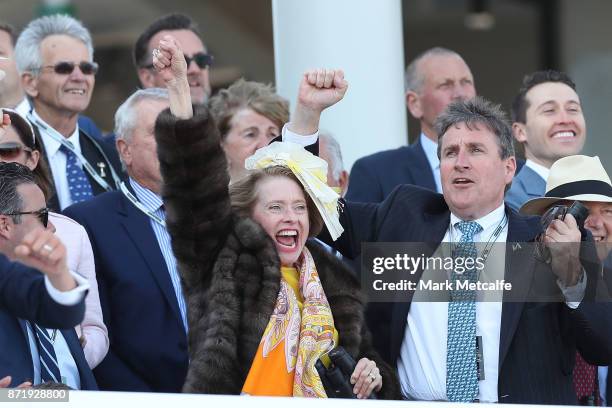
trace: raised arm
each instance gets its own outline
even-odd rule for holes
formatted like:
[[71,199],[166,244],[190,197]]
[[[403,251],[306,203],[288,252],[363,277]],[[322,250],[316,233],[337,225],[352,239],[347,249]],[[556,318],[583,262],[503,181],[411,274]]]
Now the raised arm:
[[325,69],[318,69],[305,72],[300,82],[296,106],[291,120],[288,126],[288,130],[300,135],[309,135],[318,131],[321,112],[342,100],[348,88],[348,83],[344,78],[344,74],[342,70]]
[[169,94],[170,104],[170,111],[177,119],[190,119],[193,115],[190,91],[187,76],[187,65],[179,42],[172,35],[165,35],[160,41],[158,47],[153,52],[153,64],[155,68],[160,74],[165,83]]
[[158,117],[155,130],[161,172],[163,179],[162,195],[167,213],[166,221],[187,294],[191,291],[200,289],[204,283],[222,245],[227,237],[231,221],[231,211],[228,188],[229,177],[225,155],[220,146],[220,138],[217,128],[205,106],[195,106],[192,111],[189,89],[186,78],[186,65],[179,44],[169,35],[160,42],[159,51],[154,57],[154,65],[164,76],[170,95],[170,110],[163,111]]

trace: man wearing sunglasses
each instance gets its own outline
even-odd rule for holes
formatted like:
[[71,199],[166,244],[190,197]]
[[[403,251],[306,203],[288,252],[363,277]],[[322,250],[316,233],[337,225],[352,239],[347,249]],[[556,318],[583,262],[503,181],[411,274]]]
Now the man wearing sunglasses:
[[[0,79],[0,107],[14,109],[25,118],[32,108],[26,96],[21,83],[21,79],[15,61],[14,54],[14,50],[16,39],[16,34],[14,28],[10,25],[0,21],[0,70],[4,72],[4,78]],[[87,134],[99,139],[103,136],[101,131],[93,121],[92,119],[84,115],[79,115],[78,123],[80,128]]]
[[[82,312],[76,320],[67,313],[65,323],[60,319],[54,323],[46,322],[33,323],[30,318],[17,319],[0,308],[0,347],[3,351],[0,356],[0,379],[9,374],[17,385],[29,379],[35,385],[45,381],[61,382],[75,389],[96,390],[97,385],[85,357],[79,340],[73,327],[82,320]],[[46,207],[43,193],[36,183],[33,173],[25,166],[15,163],[0,163],[0,252],[13,257],[23,251],[19,247],[24,242],[28,242],[34,234],[39,236],[30,248],[37,253],[38,264],[43,271],[45,264],[58,264],[63,273],[55,272],[68,282],[67,290],[80,286],[72,296],[75,300],[71,304],[80,303],[88,287],[87,282],[84,278],[71,277],[68,271],[65,247],[53,235],[54,227],[48,220],[49,211]],[[49,329],[48,326],[63,328],[66,330]],[[0,265],[4,265],[5,258],[1,257]],[[5,301],[3,292],[0,302]]]
[[89,32],[81,23],[70,17],[62,15],[44,17],[31,21],[18,38],[15,50],[15,59],[24,89],[33,108],[28,117],[34,126],[41,149],[49,164],[56,191],[54,196],[50,198],[49,205],[51,209],[63,209],[74,203],[86,200],[105,191],[115,190],[120,180],[119,164],[117,155],[110,145],[94,138],[82,130],[78,122],[79,116],[89,105],[95,82],[95,75],[99,67],[93,60],[93,48]]
[[209,68],[213,61],[213,57],[208,52],[201,39],[201,34],[192,20],[184,14],[171,14],[162,17],[152,23],[140,36],[135,44],[133,51],[133,56],[140,82],[143,88],[159,87],[166,88],[165,82],[152,66],[152,51],[158,47],[159,41],[168,33],[178,40],[184,53],[188,68],[187,73],[192,101],[199,104],[204,103],[210,95],[211,89],[209,78]]

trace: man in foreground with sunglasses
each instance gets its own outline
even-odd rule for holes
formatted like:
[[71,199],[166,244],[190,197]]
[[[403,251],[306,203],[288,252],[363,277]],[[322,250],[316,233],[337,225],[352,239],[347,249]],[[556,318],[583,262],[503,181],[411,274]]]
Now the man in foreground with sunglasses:
[[95,195],[118,188],[120,178],[118,157],[108,143],[103,143],[82,131],[78,123],[79,116],[89,105],[95,82],[95,75],[99,67],[93,60],[93,48],[89,32],[79,21],[64,15],[53,15],[31,21],[18,38],[15,50],[15,59],[24,89],[28,96],[33,108],[28,117],[35,129],[41,150],[48,161],[57,194],[49,199],[49,206],[53,209],[63,209],[71,204],[89,199]]
[[[33,173],[25,166],[15,163],[0,163],[0,252],[10,257],[28,261],[28,253],[36,260],[28,263],[44,272],[48,278],[47,291],[56,301],[63,300],[64,305],[80,305],[76,312],[64,306],[48,313],[53,319],[36,319],[34,312],[42,308],[37,302],[48,302],[43,296],[37,297],[28,296],[29,301],[21,301],[19,309],[20,319],[5,310],[4,303],[9,291],[14,296],[25,292],[20,286],[13,286],[10,290],[0,285],[0,348],[4,351],[0,357],[0,379],[10,374],[14,385],[29,381],[34,385],[49,381],[66,384],[74,389],[97,390],[97,385],[85,357],[79,340],[73,327],[81,322],[83,315],[82,301],[89,286],[84,278],[68,273],[66,249],[53,234],[54,226],[48,222],[48,211],[42,191],[36,184]],[[2,255],[0,262],[2,270],[8,266],[6,260]],[[24,249],[23,242],[32,242]],[[24,274],[24,279],[28,279],[25,271],[18,271]],[[64,292],[58,296],[54,289]],[[5,281],[4,277],[0,272],[0,281]],[[47,304],[45,308],[54,308]]]
[[187,73],[192,101],[196,104],[203,104],[211,94],[211,88],[209,80],[209,67],[213,61],[213,57],[208,52],[201,39],[201,33],[191,18],[183,14],[171,14],[159,18],[146,28],[144,32],[140,35],[134,46],[133,53],[134,62],[136,66],[139,80],[143,88],[149,88],[156,87],[165,88],[166,84],[159,74],[154,68],[152,62],[152,52],[158,46],[159,42],[168,33],[178,40],[181,45],[187,64]]

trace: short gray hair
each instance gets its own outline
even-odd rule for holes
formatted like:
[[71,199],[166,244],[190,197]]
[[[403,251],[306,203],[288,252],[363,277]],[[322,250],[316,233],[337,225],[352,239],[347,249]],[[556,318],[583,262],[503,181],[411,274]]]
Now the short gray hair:
[[331,161],[332,162],[327,165],[331,166],[331,170],[334,180],[339,180],[341,174],[344,169],[343,160],[340,146],[338,142],[331,133],[323,130],[319,132],[319,140],[324,142]]
[[455,56],[463,60],[463,58],[456,52],[443,47],[433,47],[421,53],[416,57],[412,61],[407,67],[405,73],[405,91],[419,92],[424,82],[425,76],[423,72],[419,68],[420,62],[427,58],[435,56]]
[[90,33],[78,20],[66,15],[53,15],[49,16],[44,16],[30,22],[18,37],[15,47],[15,60],[19,73],[30,72],[37,77],[42,66],[42,57],[40,49],[40,45],[45,38],[52,35],[65,35],[81,41],[88,49],[90,60],[93,61],[94,50]]
[[169,102],[168,89],[156,88],[139,89],[131,95],[127,99],[117,110],[114,117],[115,125],[114,131],[117,139],[121,139],[130,142],[133,130],[138,126],[138,119],[136,110],[136,106],[143,100],[151,100]]
[[500,158],[505,159],[515,155],[511,129],[505,114],[500,105],[495,104],[481,97],[477,97],[466,101],[456,101],[449,104],[447,108],[437,119],[435,123],[435,127],[438,137],[438,148],[437,152],[439,159],[441,156],[441,148],[443,136],[451,126],[455,126],[464,123],[470,130],[480,124],[485,126],[495,134],[500,148]]

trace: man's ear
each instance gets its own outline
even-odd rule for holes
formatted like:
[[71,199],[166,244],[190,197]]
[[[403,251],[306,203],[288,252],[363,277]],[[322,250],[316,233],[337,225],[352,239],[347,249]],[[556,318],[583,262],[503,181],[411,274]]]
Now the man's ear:
[[349,173],[345,170],[344,170],[340,173],[339,180],[339,185],[341,190],[340,194],[343,198],[346,193],[348,189],[349,179]]
[[512,125],[512,132],[514,137],[518,142],[523,143],[527,141],[527,136],[526,125],[522,123],[518,122],[513,122]]
[[121,138],[117,138],[116,141],[116,148],[121,160],[125,165],[126,166],[130,166],[132,161],[131,150],[131,149],[129,145],[125,140]]
[[36,98],[38,95],[38,77],[34,76],[31,72],[24,72],[21,76],[21,83],[24,90],[26,94],[32,98]]
[[1,237],[6,240],[10,240],[11,234],[13,227],[13,222],[10,216],[4,215],[0,215],[0,237]]
[[410,90],[406,92],[405,98],[407,107],[410,113],[415,119],[420,120],[423,115],[420,98],[416,92]]
[[139,68],[138,71],[138,77],[143,88],[150,88],[155,87],[154,75],[154,71],[152,69],[144,68]]
[[505,179],[506,185],[510,183],[515,175],[516,171],[516,158],[513,156],[511,156],[505,160],[505,171],[506,169]]

